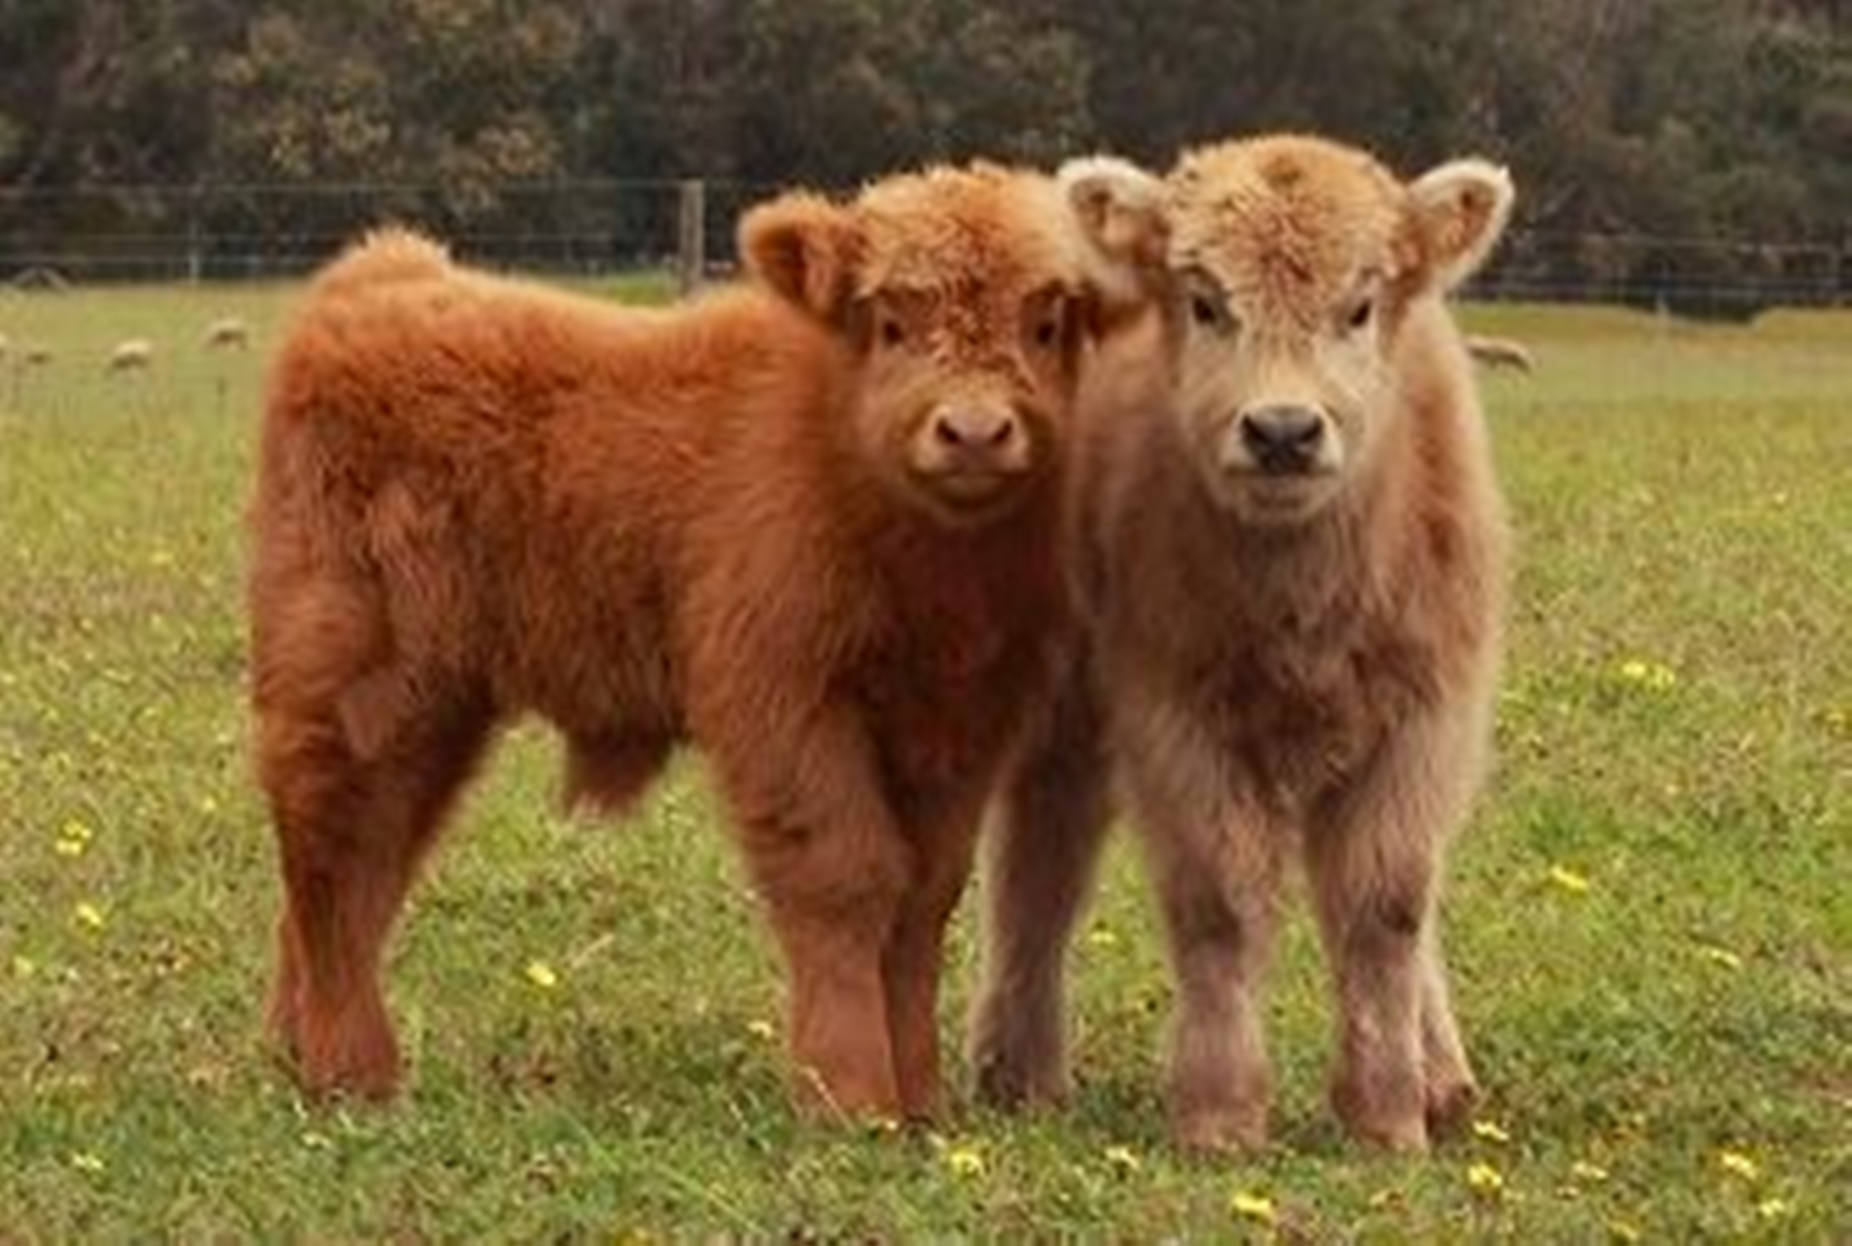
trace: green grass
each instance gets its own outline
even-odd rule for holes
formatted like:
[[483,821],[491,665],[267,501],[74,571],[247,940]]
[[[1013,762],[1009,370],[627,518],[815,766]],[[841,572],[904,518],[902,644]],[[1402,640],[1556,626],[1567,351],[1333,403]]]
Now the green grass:
[[[307,1107],[267,1053],[259,1028],[277,891],[269,832],[245,762],[240,530],[265,346],[273,340],[288,290],[233,287],[0,296],[0,333],[55,346],[57,362],[0,388],[0,1123],[0,1240],[522,1237],[649,1231],[925,1235],[1285,1236],[1297,1240],[1828,1238],[1852,1235],[1852,315],[1778,313],[1749,328],[1690,328],[1608,309],[1469,308],[1474,326],[1526,339],[1540,371],[1485,384],[1520,550],[1496,777],[1452,863],[1448,919],[1463,1016],[1502,1139],[1467,1137],[1418,1162],[1368,1157],[1343,1142],[1321,1100],[1329,1027],[1322,972],[1304,919],[1291,923],[1272,985],[1269,1029],[1280,1076],[1275,1148],[1252,1162],[1192,1163],[1166,1149],[1155,1057],[1170,988],[1134,853],[1118,843],[1076,960],[1078,1098],[1065,1114],[1019,1121],[961,1106],[933,1133],[884,1137],[800,1125],[787,1110],[776,1038],[778,972],[693,759],[626,826],[568,824],[553,813],[554,745],[536,726],[513,731],[416,897],[395,944],[389,990],[411,1068],[408,1094],[389,1109]],[[195,344],[206,321],[232,311],[252,321],[257,350],[210,357]],[[134,333],[156,338],[162,357],[147,377],[104,377],[107,346]],[[975,966],[967,911],[954,946],[945,1029],[951,1043]],[[1238,1191],[1272,1200],[1276,1225],[1233,1210]],[[1503,1189],[1475,1192],[1466,1173],[1493,1166]],[[558,974],[550,990],[526,974],[536,960]]]

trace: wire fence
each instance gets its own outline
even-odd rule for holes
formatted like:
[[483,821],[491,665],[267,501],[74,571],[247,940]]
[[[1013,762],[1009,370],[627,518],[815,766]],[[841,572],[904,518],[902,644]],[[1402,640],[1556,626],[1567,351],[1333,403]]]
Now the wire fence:
[[[735,222],[744,207],[776,191],[775,186],[727,181],[703,181],[690,221],[688,183],[666,180],[605,180],[485,185],[368,183],[102,186],[77,190],[0,190],[0,280],[25,287],[88,283],[267,279],[302,275],[366,228],[389,220],[419,226],[443,238],[463,257],[504,267],[564,275],[675,268],[698,256],[704,272],[726,271],[733,263]],[[1744,317],[1770,305],[1852,306],[1852,238],[1832,244],[1514,229],[1470,291],[1480,299],[1617,302],[1703,316]]]

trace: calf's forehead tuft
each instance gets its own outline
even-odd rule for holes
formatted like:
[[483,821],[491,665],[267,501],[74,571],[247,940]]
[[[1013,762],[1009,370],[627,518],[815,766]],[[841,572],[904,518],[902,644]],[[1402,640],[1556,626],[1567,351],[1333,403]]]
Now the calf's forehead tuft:
[[1289,300],[1295,291],[1320,298],[1354,279],[1361,267],[1378,264],[1395,267],[1409,224],[1406,192],[1391,174],[1366,153],[1312,137],[1286,136],[1223,143],[1190,153],[1172,176],[1173,261],[1180,266],[1199,265],[1234,283],[1261,286]]
[[886,179],[867,188],[853,204],[864,246],[856,283],[858,295],[889,288],[962,299],[996,293],[1024,293],[1050,283],[1077,284],[1081,273],[1081,238],[1051,180],[1040,174],[981,163],[961,168],[939,166],[920,173]]

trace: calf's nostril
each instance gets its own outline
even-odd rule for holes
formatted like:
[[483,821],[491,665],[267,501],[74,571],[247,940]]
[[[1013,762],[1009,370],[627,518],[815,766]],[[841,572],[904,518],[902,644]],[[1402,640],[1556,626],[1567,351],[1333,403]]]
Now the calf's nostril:
[[1014,438],[1017,426],[1014,419],[1004,415],[997,420],[988,437],[987,444],[994,449],[1000,449],[1009,444]]
[[937,441],[944,445],[954,447],[964,444],[964,438],[953,419],[942,415],[935,418],[933,424],[933,432]]

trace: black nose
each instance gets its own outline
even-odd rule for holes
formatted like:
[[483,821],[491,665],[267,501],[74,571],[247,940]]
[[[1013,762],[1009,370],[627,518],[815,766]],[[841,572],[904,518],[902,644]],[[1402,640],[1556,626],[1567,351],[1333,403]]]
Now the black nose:
[[989,451],[1000,450],[1009,444],[1017,434],[1017,419],[1006,409],[983,406],[966,406],[941,409],[933,416],[933,435],[947,447],[968,451]]
[[1263,471],[1283,473],[1305,470],[1311,463],[1324,434],[1324,422],[1319,413],[1312,408],[1287,405],[1275,405],[1248,410],[1240,415],[1240,430],[1243,443]]

